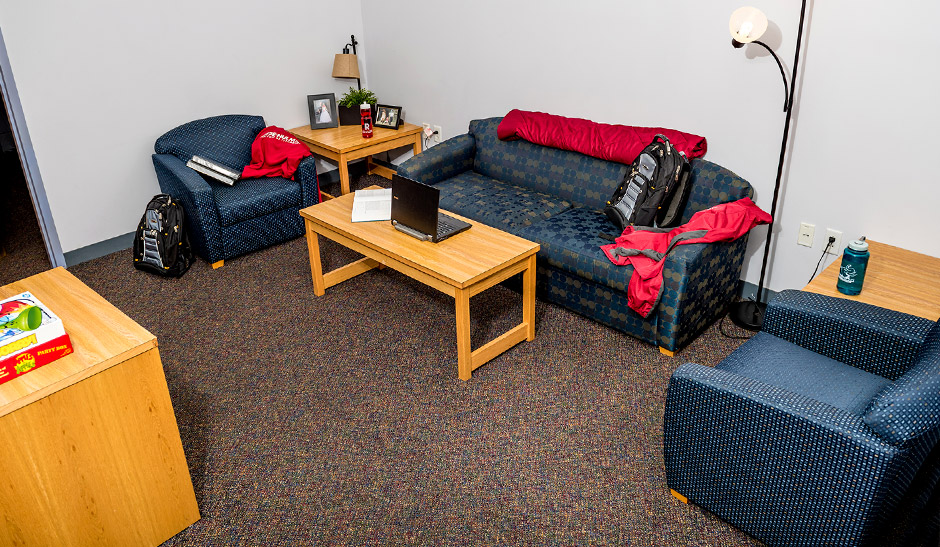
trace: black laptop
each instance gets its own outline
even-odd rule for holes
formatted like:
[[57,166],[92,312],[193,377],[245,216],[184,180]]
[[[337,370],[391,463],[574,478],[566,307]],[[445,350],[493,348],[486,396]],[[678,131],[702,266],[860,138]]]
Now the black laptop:
[[419,239],[439,242],[471,227],[468,223],[440,212],[439,207],[440,190],[436,188],[399,175],[394,174],[392,180],[391,222],[397,229]]

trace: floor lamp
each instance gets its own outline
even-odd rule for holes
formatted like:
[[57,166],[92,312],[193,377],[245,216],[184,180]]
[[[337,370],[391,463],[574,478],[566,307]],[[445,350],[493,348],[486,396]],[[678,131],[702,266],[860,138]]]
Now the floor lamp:
[[774,224],[784,162],[788,143],[790,123],[795,92],[795,88],[807,0],[802,0],[802,5],[792,71],[788,86],[785,70],[778,57],[769,46],[759,40],[767,28],[767,17],[755,7],[743,7],[733,12],[729,24],[732,37],[732,45],[736,48],[740,48],[747,43],[754,43],[765,48],[777,62],[783,80],[785,95],[784,110],[786,114],[775,185],[770,213],[772,219],[768,226],[759,283],[754,301],[743,301],[732,304],[729,313],[731,320],[740,327],[754,331],[761,329],[767,304],[762,301],[762,293]]

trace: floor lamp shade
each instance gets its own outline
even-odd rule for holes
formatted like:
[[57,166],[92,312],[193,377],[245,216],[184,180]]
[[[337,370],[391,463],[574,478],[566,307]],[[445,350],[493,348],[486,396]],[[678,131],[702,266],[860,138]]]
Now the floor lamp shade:
[[755,7],[746,6],[738,9],[733,12],[729,22],[729,29],[733,39],[739,43],[744,44],[759,40],[766,30],[768,26],[768,21],[764,13]]
[[334,60],[332,72],[332,77],[337,78],[360,78],[357,55],[353,54],[336,54]]

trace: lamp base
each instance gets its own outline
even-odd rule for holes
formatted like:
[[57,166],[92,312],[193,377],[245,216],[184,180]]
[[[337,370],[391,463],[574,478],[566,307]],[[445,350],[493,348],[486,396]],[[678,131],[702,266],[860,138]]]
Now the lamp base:
[[728,315],[734,324],[741,328],[752,331],[759,331],[762,327],[767,304],[753,301],[742,301],[731,304]]

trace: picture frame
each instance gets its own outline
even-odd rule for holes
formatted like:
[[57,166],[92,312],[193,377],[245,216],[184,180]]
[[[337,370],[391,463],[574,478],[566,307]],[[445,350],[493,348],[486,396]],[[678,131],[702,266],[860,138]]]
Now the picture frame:
[[338,126],[338,112],[336,99],[334,93],[325,93],[327,94],[308,95],[307,98],[311,129],[315,129],[334,128]]
[[397,130],[401,124],[401,114],[402,106],[397,106],[377,104],[374,119],[374,126],[379,127]]

